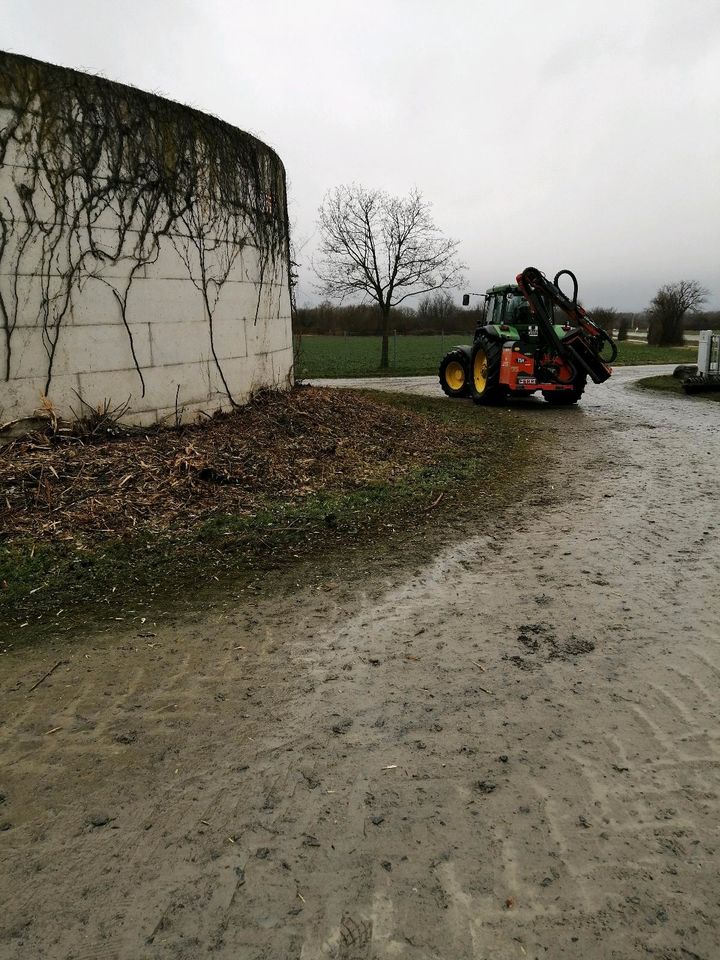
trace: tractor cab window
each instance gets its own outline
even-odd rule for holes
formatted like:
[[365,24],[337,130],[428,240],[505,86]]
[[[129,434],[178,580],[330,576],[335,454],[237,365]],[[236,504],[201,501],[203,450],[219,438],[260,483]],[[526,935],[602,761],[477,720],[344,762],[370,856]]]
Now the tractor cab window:
[[509,299],[507,310],[506,322],[515,326],[526,324],[530,324],[532,321],[529,305],[523,296],[516,295]]
[[501,296],[494,295],[488,298],[487,303],[486,324],[501,324],[503,321],[503,316],[504,298]]

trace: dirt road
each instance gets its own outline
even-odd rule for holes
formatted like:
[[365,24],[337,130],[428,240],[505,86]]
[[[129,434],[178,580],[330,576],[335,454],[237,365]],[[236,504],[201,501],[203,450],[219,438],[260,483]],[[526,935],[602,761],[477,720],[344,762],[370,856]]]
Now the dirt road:
[[[643,372],[625,368],[603,387],[591,388],[581,409],[551,410],[531,403],[514,414],[530,431],[537,416],[554,417],[560,467],[508,516],[495,537],[468,537],[466,530],[447,530],[447,548],[433,563],[383,578],[363,574],[361,586],[341,566],[332,580],[298,584],[206,612],[194,622],[152,627],[130,635],[6,653],[2,660],[0,957],[122,960],[208,957],[277,960],[594,958],[712,960],[720,955],[720,860],[718,827],[720,631],[718,476],[720,437],[717,404],[637,391],[628,384]],[[434,392],[431,380],[406,385]]]

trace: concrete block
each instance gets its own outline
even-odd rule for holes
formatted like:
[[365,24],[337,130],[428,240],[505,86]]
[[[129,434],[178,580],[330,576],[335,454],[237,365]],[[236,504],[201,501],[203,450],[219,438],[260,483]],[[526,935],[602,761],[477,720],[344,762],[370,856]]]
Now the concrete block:
[[[125,285],[115,280],[106,283],[93,276],[86,276],[72,286],[70,301],[62,323],[68,325],[123,324],[120,307],[113,293],[113,286],[121,293]],[[16,326],[38,328],[42,327],[43,311],[43,285],[40,277],[36,275],[18,277],[16,285],[12,276],[0,273],[0,292],[9,311],[16,309]],[[58,282],[51,286],[50,318],[55,318],[64,304],[65,286]],[[135,286],[130,292],[128,315],[129,319],[135,319],[132,314],[135,296]]]
[[0,292],[7,310],[15,327],[30,327],[34,328],[40,324],[41,298],[41,285],[37,277],[19,277],[16,283],[13,275],[0,273]]
[[[220,361],[220,366],[235,404],[244,404],[254,392],[263,388],[274,386],[275,381],[271,355],[266,355],[259,358],[229,358]],[[214,407],[220,406],[224,409],[230,407],[226,391],[216,365],[212,361],[209,365],[211,385],[210,397]]]
[[[16,164],[27,165],[28,161],[27,149],[25,145],[22,141],[24,130],[22,124],[15,136],[8,139],[5,151],[2,157],[2,163],[0,166],[0,174],[3,168]],[[0,110],[0,129],[9,130],[16,122],[15,112],[4,108]],[[0,185],[2,181],[0,178]]]
[[213,320],[213,337],[216,355],[221,358],[247,357],[247,351],[245,334],[246,324],[242,319],[235,317],[220,318],[216,316]]
[[241,249],[237,249],[233,258],[227,278],[228,282],[237,283],[248,282],[243,268],[242,253]]
[[208,323],[205,319],[185,322],[163,321],[149,322],[148,327],[152,353],[152,361],[155,366],[161,366],[193,363],[208,359],[211,354]]
[[249,376],[249,387],[252,392],[265,388],[274,386],[274,373],[272,363],[272,359],[270,354],[264,354],[248,358],[252,364]]
[[182,323],[205,322],[205,310],[201,294],[188,278],[160,280],[143,279],[138,277],[134,280],[128,299],[128,311],[136,322],[175,322]]
[[[128,411],[128,413],[122,417],[122,422],[125,423],[143,427],[149,427],[153,426],[159,422],[158,413],[154,410],[140,410],[133,408],[132,412]],[[168,424],[174,424],[174,419],[165,422]]]
[[289,329],[291,335],[291,326],[290,322],[291,314],[291,301],[289,288],[284,284],[280,289],[279,293],[280,305],[280,316],[287,318],[290,325]]
[[290,303],[288,291],[283,287],[268,284],[263,286],[259,293],[259,302],[258,319],[273,321],[282,317],[290,314]]
[[[37,221],[47,224],[54,222],[56,218],[56,206],[51,197],[51,193],[45,177],[41,174],[36,180],[34,171],[27,165],[14,165],[0,168],[0,187],[3,199],[3,215],[6,220],[14,219],[19,224],[27,223],[29,214],[30,222]],[[23,203],[23,194],[28,198]],[[25,209],[29,205],[31,209]]]
[[179,403],[204,402],[208,397],[211,390],[208,372],[208,363],[199,359],[197,362],[153,367],[143,372],[146,388],[144,396],[137,399],[137,409],[143,410],[175,407],[176,397]]
[[236,393],[240,392],[242,379],[237,377],[237,369],[242,367],[245,362],[244,358],[234,359],[220,359],[220,371],[214,360],[210,359],[206,365],[207,383],[207,401],[211,409],[228,409],[232,407],[222,377],[224,377],[231,394],[234,400]]
[[287,288],[288,284],[287,282],[286,267],[281,256],[273,261],[269,256],[261,258],[259,253],[255,250],[254,262],[251,266],[248,278],[253,283],[260,275],[260,265],[264,262],[264,268],[262,276],[263,281],[263,285],[283,288]]
[[[113,192],[94,203],[92,213],[93,230],[100,229],[108,229],[116,234],[121,223],[127,232],[134,236],[128,236],[124,244],[126,250],[134,249],[138,238],[137,233],[144,227],[145,213],[140,209],[133,206],[132,197],[123,193]],[[95,188],[100,188],[104,186],[103,182],[108,179],[104,176],[97,175],[94,179]],[[156,223],[162,222],[163,216],[162,212],[157,212],[156,217]],[[82,184],[78,189],[78,195],[82,200],[84,196]],[[151,236],[148,241],[152,242]]]
[[40,236],[38,231],[28,225],[25,221],[21,219],[8,229],[8,237],[0,265],[0,272],[3,276],[20,277],[35,275],[41,272],[42,265],[49,255],[47,248],[48,239]]
[[[235,403],[244,403],[252,388],[252,381],[254,373],[254,363],[248,357],[239,357],[237,358],[224,358],[220,360],[220,367]],[[222,405],[224,409],[228,402],[226,391],[216,364],[211,361],[208,365],[211,387],[211,393],[216,403]]]
[[75,374],[54,374],[53,374],[48,392],[48,396],[58,414],[69,419],[82,414],[82,405],[79,398],[80,388],[79,376]]
[[[42,398],[45,392],[46,378],[43,376],[18,379],[7,382],[0,382],[0,422],[31,416],[37,411],[42,411]],[[79,382],[76,375],[66,375],[52,378],[48,393],[48,397],[57,413],[63,417],[70,418],[79,411],[81,405],[78,399]]]
[[[15,219],[26,222],[28,218],[27,204],[31,207],[30,222],[47,226],[57,222],[57,206],[53,192],[54,188],[43,171],[35,172],[24,154],[17,154],[18,164],[0,166],[0,186],[4,200],[4,214],[6,218],[11,210]],[[120,218],[120,200],[112,196],[95,201],[92,210],[88,211],[85,205],[88,192],[84,179],[79,177],[66,182],[61,199],[69,222],[80,213],[80,224],[79,229],[82,233],[89,214],[94,231],[106,228],[117,234]],[[123,212],[126,219],[135,220],[129,224],[131,229],[139,229],[140,217],[138,213],[132,215],[130,203],[125,203]],[[93,180],[93,187],[101,188],[106,177],[96,176]]]
[[292,348],[286,348],[286,349],[272,353],[271,358],[273,373],[273,382],[276,387],[280,389],[289,388],[294,382],[292,374],[293,363],[294,357]]
[[[109,326],[118,325],[122,326],[122,315],[120,305],[113,292],[114,288],[121,296],[124,291],[124,284],[116,280],[107,283],[91,276],[85,276],[78,287],[74,288],[70,309],[68,313],[68,324],[75,327],[79,327],[87,325],[95,326],[102,324]],[[131,309],[127,316],[132,317]]]
[[28,239],[21,232],[24,228],[24,224],[20,224],[11,237],[0,267],[0,271],[5,275],[9,274],[19,278],[42,275],[45,279],[45,286],[50,300],[55,301],[65,295],[68,284],[66,277],[70,276],[77,263],[80,251],[74,238],[68,238],[59,231],[43,234],[33,229]]
[[84,232],[80,231],[78,239],[79,245],[78,249],[82,249],[84,257],[85,272],[112,280],[120,280],[119,288],[123,289],[133,267],[139,258],[138,249],[139,235],[136,230],[130,229],[124,234],[121,245],[118,230],[119,220],[112,212],[106,208],[103,216],[93,226],[93,245],[97,247],[99,255],[95,257],[91,255],[89,243]]
[[[43,341],[37,328],[23,327],[14,329],[10,339],[10,379],[39,378],[44,381],[47,376],[50,358],[47,347]],[[7,356],[6,341],[4,334],[1,339],[4,362]],[[5,372],[5,363],[3,362],[2,376]]]
[[[60,375],[52,377],[47,396],[54,410],[61,416],[67,418],[72,418],[80,412],[81,405],[78,398],[79,386],[78,377],[74,375]],[[46,382],[44,378],[34,378],[29,380],[19,380],[13,382],[22,388],[26,385],[30,385],[31,391],[30,401],[34,409],[38,410],[42,409],[42,397],[44,393]]]
[[236,318],[253,322],[258,306],[258,289],[255,285],[246,281],[229,281],[223,288],[214,313],[216,317]]
[[[143,369],[151,366],[150,336],[147,324],[131,324],[126,328],[123,324],[103,325],[66,326],[61,329],[55,354],[54,369],[59,373],[100,373],[104,371],[127,370],[137,364]],[[128,330],[132,336],[132,347]]]
[[104,405],[107,400],[114,408],[129,402],[131,409],[142,409],[142,386],[137,370],[133,369],[121,370],[98,373],[80,373],[78,377],[81,397],[84,402],[94,408]]
[[201,278],[199,254],[191,239],[177,234],[172,234],[161,239],[159,252],[157,258],[145,267],[144,274],[147,279],[156,280]]
[[286,349],[292,346],[292,338],[290,330],[289,315],[278,319],[267,320],[263,322],[259,319],[257,325],[249,321],[246,325],[246,335],[248,355],[256,355]]
[[41,409],[41,400],[44,393],[45,383],[45,377],[34,377],[36,378],[15,379],[8,382],[0,379],[0,423],[5,423],[20,418],[31,417],[37,410]]
[[248,245],[241,251],[241,260],[243,275],[243,279],[254,283],[259,281],[262,267],[262,284],[277,284],[281,282],[283,271],[281,259],[274,262],[269,255],[263,254],[254,246]]

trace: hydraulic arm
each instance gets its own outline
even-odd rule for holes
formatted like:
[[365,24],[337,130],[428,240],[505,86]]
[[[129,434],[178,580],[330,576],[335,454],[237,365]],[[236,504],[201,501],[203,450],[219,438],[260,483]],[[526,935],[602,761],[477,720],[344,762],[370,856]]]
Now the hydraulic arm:
[[[551,282],[538,268],[528,267],[516,276],[517,284],[527,301],[534,319],[543,330],[550,344],[572,369],[574,375],[583,371],[596,383],[602,383],[610,377],[612,372],[610,365],[617,357],[617,347],[609,334],[589,317],[584,309],[577,301],[578,285],[577,279],[571,270],[560,270]],[[555,329],[553,309],[556,305],[565,315],[565,325],[573,328],[563,338],[559,337]],[[563,276],[569,276],[573,284],[572,300],[559,288],[558,281]],[[611,345],[611,356],[605,361],[600,355],[606,341]]]

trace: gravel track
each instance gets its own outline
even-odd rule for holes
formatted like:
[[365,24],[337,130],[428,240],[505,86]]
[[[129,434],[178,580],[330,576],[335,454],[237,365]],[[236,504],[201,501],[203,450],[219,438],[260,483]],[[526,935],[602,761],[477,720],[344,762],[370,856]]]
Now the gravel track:
[[[82,639],[65,651],[45,646],[2,657],[2,720],[0,958],[124,960],[198,957],[363,960],[514,960],[520,958],[715,960],[720,940],[718,829],[720,612],[717,494],[720,439],[716,404],[635,390],[632,380],[672,368],[619,368],[608,385],[590,388],[579,409],[551,409],[540,403],[517,404],[515,416],[530,430],[536,417],[554,418],[557,466],[552,476],[539,477],[536,493],[505,515],[495,537],[449,528],[446,548],[432,562],[389,578],[367,576],[359,586],[346,570],[321,586],[288,582],[280,595],[261,595],[234,610],[209,610],[198,619],[108,640]],[[431,377],[378,383],[380,388],[437,393]],[[67,660],[32,692],[31,685],[61,659]]]

